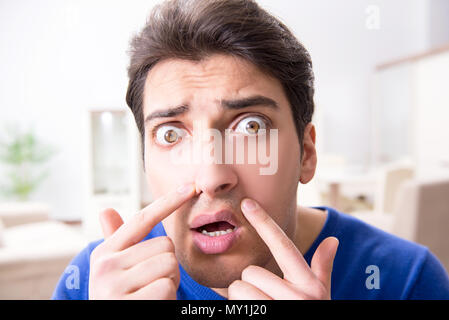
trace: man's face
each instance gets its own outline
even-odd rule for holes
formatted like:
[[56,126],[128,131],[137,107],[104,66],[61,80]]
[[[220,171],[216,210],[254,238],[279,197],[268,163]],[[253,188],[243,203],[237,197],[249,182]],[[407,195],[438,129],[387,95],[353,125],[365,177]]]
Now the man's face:
[[[300,148],[288,101],[278,80],[268,76],[252,64],[242,59],[225,55],[213,55],[199,62],[175,59],[161,61],[152,68],[147,76],[144,93],[144,119],[153,114],[150,120],[145,122],[145,159],[146,177],[154,197],[158,198],[181,184],[192,182],[196,184],[198,195],[177,210],[163,221],[164,228],[175,245],[177,258],[193,279],[208,287],[225,288],[233,281],[240,278],[242,270],[249,265],[265,266],[273,260],[268,249],[254,229],[245,219],[240,208],[242,198],[254,198],[290,237],[295,233],[296,219],[296,194],[300,173]],[[260,175],[260,162],[254,164],[233,162],[224,164],[214,163],[191,163],[177,164],[173,162],[173,150],[192,147],[194,125],[200,122],[203,127],[216,129],[222,133],[225,141],[225,130],[229,129],[236,136],[240,135],[247,136],[261,128],[278,129],[277,150],[277,169],[274,174]],[[199,217],[224,217],[216,213],[227,210],[227,217],[231,216],[232,223],[220,222],[193,228]],[[213,239],[207,234],[203,234],[202,230],[210,231],[219,229],[234,230],[230,233]],[[267,144],[273,143],[267,134]],[[175,112],[164,112],[170,109]]]

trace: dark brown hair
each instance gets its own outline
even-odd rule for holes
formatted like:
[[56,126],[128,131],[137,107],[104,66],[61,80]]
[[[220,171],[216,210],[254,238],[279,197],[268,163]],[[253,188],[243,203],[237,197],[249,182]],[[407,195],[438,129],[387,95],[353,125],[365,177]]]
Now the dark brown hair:
[[305,127],[312,119],[314,108],[314,78],[311,59],[307,51],[286,26],[259,6],[255,1],[249,0],[168,0],[157,6],[152,10],[145,26],[131,41],[130,60],[128,71],[129,80],[126,101],[133,113],[142,141],[142,151],[144,155],[144,132],[143,95],[145,82],[148,71],[159,61],[169,58],[175,58],[199,61],[215,53],[225,53],[245,59],[281,82],[289,101],[299,140],[301,146]]

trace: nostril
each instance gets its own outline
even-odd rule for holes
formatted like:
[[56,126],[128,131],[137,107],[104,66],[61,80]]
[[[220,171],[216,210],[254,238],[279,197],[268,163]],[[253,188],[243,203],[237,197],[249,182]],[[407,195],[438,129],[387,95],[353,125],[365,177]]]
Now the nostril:
[[228,183],[227,184],[223,184],[218,187],[217,186],[216,192],[223,191],[227,189],[232,185]]

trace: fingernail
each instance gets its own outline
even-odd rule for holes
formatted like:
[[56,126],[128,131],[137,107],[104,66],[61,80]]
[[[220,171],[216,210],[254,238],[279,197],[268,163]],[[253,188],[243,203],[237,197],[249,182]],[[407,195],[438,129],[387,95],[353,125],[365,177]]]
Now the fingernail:
[[242,203],[243,210],[244,209],[248,211],[252,211],[256,209],[257,205],[255,202],[255,201],[249,199],[245,199]]
[[192,183],[187,184],[183,185],[182,185],[177,188],[177,192],[181,194],[184,194],[189,193],[193,190],[194,186]]

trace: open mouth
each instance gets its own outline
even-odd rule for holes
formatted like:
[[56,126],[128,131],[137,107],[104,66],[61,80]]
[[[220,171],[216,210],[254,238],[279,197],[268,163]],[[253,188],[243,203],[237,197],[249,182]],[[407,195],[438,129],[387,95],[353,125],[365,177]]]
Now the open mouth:
[[210,223],[194,229],[196,230],[196,231],[208,236],[213,237],[222,236],[231,233],[235,230],[236,227],[230,223],[226,221],[218,221],[216,222]]
[[212,214],[205,214],[198,216],[191,222],[190,227],[193,233],[193,242],[199,250],[206,254],[216,254],[223,253],[231,248],[234,242],[237,241],[240,228],[238,227],[238,223],[231,211],[226,210],[222,210]]

